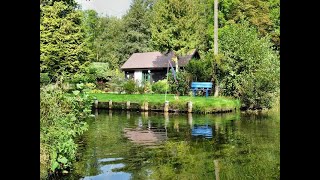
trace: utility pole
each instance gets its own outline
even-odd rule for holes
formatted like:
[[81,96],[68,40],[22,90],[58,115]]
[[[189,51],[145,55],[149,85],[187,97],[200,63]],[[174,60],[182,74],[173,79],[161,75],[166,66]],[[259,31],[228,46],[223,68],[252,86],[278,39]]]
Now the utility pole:
[[217,55],[218,53],[218,0],[214,0],[214,55]]
[[[218,0],[214,0],[214,55],[215,59],[218,54]],[[219,93],[219,84],[217,76],[217,66],[215,61],[214,65],[213,70],[214,68],[214,76],[215,81],[214,82],[214,97],[217,97]]]
[[[218,54],[218,0],[214,0],[214,56],[216,62],[216,57]],[[214,97],[217,97],[219,92],[219,84],[217,76],[217,65],[215,61],[214,65],[215,77],[215,88]],[[220,170],[219,165],[219,160],[217,159],[214,160],[215,174],[216,180],[220,180],[219,173]]]

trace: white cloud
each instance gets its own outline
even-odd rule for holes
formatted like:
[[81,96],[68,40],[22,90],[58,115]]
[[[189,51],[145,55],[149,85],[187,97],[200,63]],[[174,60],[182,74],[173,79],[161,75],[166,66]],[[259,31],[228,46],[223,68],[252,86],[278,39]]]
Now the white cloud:
[[98,14],[105,16],[106,15],[111,16],[115,16],[119,18],[124,15],[129,8],[132,1],[133,0],[76,0],[81,6],[83,10],[91,9],[95,10]]

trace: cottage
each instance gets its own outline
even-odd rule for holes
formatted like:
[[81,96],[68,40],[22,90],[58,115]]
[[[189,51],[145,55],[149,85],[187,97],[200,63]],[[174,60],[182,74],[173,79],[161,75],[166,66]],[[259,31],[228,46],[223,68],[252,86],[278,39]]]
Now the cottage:
[[[145,81],[154,82],[164,79],[166,76],[168,64],[169,60],[170,61],[175,70],[175,64],[172,60],[173,52],[168,53],[163,55],[161,52],[147,52],[145,53],[135,53],[131,55],[129,59],[125,62],[121,68],[125,73],[126,78],[132,78],[136,81],[141,82]],[[200,58],[199,54],[197,50],[193,50],[190,54],[185,56],[179,57],[178,65],[179,69],[182,68],[193,58],[199,59]]]

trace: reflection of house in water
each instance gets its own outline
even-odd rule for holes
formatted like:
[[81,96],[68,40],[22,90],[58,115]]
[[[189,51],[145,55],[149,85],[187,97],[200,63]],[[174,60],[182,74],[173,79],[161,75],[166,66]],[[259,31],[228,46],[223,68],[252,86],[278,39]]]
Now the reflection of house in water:
[[212,128],[210,125],[194,125],[192,128],[192,136],[197,137],[201,136],[205,138],[212,138],[213,133]]
[[138,127],[136,128],[125,128],[124,131],[125,132],[125,136],[133,142],[138,144],[145,145],[154,145],[159,143],[167,139],[167,132],[165,128],[155,127],[153,127],[149,119],[147,127],[144,127],[142,123],[141,117],[140,116],[138,123]]

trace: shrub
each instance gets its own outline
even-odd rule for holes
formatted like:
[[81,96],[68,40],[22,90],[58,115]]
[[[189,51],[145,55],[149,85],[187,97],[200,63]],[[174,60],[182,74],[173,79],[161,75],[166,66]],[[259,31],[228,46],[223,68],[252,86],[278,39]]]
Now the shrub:
[[178,93],[178,95],[188,95],[190,88],[190,75],[186,72],[182,70],[180,70],[180,71],[176,73],[176,76],[177,82],[175,81],[173,76],[172,73],[169,73],[169,75],[168,80],[169,78],[170,93],[174,93],[174,94]]
[[40,73],[40,84],[46,84],[50,83],[51,80],[48,74],[49,73]]
[[89,91],[91,93],[104,93],[106,92],[98,89],[94,89]]
[[154,93],[161,94],[165,94],[168,89],[169,92],[170,88],[169,90],[169,85],[166,79],[162,80],[160,80],[156,82],[152,85],[152,90]]
[[136,85],[137,89],[140,94],[150,93],[152,89],[151,90],[151,86],[150,82],[146,81],[147,82],[143,82],[141,85],[141,86]]
[[77,84],[76,89],[73,89],[73,93],[67,93],[61,88],[61,84],[58,83],[54,85],[48,85],[40,88],[40,142],[49,156],[49,167],[52,172],[59,170],[70,168],[72,162],[75,158],[77,146],[74,140],[75,137],[82,134],[88,127],[87,123],[84,120],[90,116],[92,100],[87,94],[82,92],[83,85]]
[[243,108],[248,109],[270,108],[272,105],[272,100],[280,85],[280,67],[279,52],[272,50],[272,44],[268,37],[259,38],[258,32],[253,28],[249,26],[247,22],[239,24],[232,24],[224,26],[219,33],[221,33],[220,47],[224,57],[221,63],[221,68],[223,76],[220,83],[221,86],[224,90],[222,95],[232,96],[241,100]]
[[84,84],[85,88],[92,90],[96,88],[96,85],[93,83],[86,83]]
[[136,92],[137,89],[135,81],[132,79],[130,79],[126,81],[123,86],[124,91],[128,94],[134,94],[132,93]]
[[118,92],[120,95],[124,90],[124,85],[126,81],[124,75],[124,73],[118,70],[115,70],[112,75],[110,81],[106,83],[106,89],[103,90],[105,90],[113,92]]

